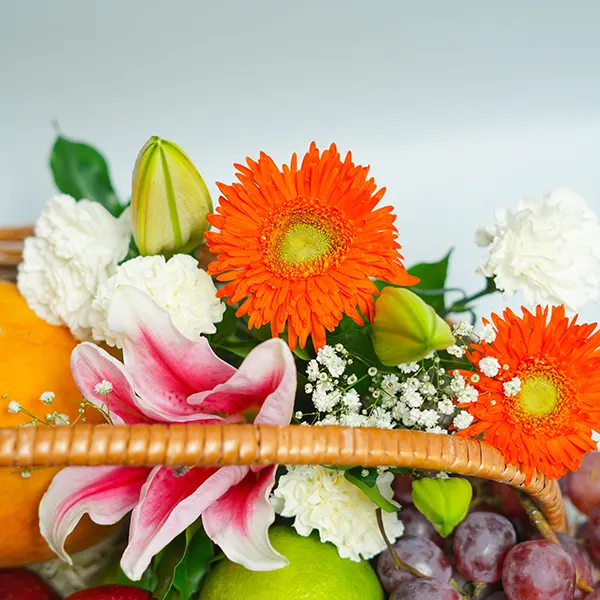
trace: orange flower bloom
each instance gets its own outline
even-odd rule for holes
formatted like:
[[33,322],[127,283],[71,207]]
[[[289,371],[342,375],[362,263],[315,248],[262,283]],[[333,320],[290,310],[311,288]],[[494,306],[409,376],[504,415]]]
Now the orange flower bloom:
[[238,317],[248,314],[250,328],[270,323],[272,336],[277,337],[287,326],[288,342],[292,350],[298,343],[303,348],[310,334],[316,349],[322,347],[326,340],[325,330],[333,331],[345,313],[361,326],[364,322],[360,312],[371,321],[374,311],[374,297],[378,292],[370,276],[400,285],[411,285],[419,281],[404,269],[391,206],[374,209],[385,193],[385,187],[377,190],[373,179],[367,179],[369,167],[354,166],[350,152],[343,162],[334,144],[321,154],[313,142],[299,169],[295,153],[289,165],[280,169],[268,155],[261,153],[258,163],[247,158],[248,167],[236,164],[238,182],[230,186],[218,184],[222,196],[216,213],[208,217],[210,223],[221,231],[206,233],[207,245],[219,258],[209,265],[209,273],[228,283],[219,292],[219,297],[227,297],[230,305],[245,299],[236,313]]
[[[595,331],[596,324],[579,325],[565,316],[564,307],[554,307],[550,315],[548,308],[537,307],[535,314],[523,309],[523,317],[519,317],[507,308],[502,318],[497,315],[492,316],[497,338],[491,343],[482,342],[473,346],[468,359],[476,366],[484,356],[497,359],[501,367],[497,375],[492,378],[479,373],[479,380],[471,381],[480,394],[476,402],[464,406],[476,418],[471,426],[457,433],[462,436],[481,437],[502,452],[509,463],[520,465],[530,481],[535,468],[552,478],[558,478],[579,466],[583,454],[596,449],[596,444],[591,440],[592,429],[600,431],[600,331]],[[472,372],[463,375],[473,377]],[[504,383],[513,382],[505,388]]]

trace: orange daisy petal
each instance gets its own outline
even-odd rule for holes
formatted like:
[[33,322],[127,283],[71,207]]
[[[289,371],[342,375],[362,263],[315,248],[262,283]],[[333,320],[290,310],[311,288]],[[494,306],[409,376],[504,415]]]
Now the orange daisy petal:
[[368,177],[369,168],[354,164],[350,153],[342,160],[334,143],[321,153],[313,142],[299,167],[294,154],[289,164],[280,169],[269,156],[261,152],[258,161],[247,158],[247,166],[236,164],[238,182],[231,185],[217,184],[222,194],[216,213],[209,216],[210,223],[220,231],[206,233],[207,246],[218,257],[207,269],[220,280],[228,282],[218,293],[232,304],[243,301],[237,315],[248,315],[248,327],[270,323],[272,336],[276,336],[287,327],[289,345],[304,347],[310,335],[316,350],[326,344],[326,330],[333,331],[345,313],[358,323],[363,323],[363,316],[371,321],[374,311],[374,297],[378,292],[370,278],[376,278],[400,285],[414,285],[419,279],[408,274],[403,264],[391,207],[376,208],[386,189],[377,190],[374,180]]
[[[499,449],[508,461],[520,465],[530,481],[535,469],[553,478],[561,477],[570,469],[576,469],[584,453],[593,450],[596,446],[592,439],[592,430],[600,430],[600,332],[595,331],[596,325],[579,325],[565,317],[564,307],[555,307],[551,311],[537,307],[535,314],[523,309],[523,316],[519,317],[508,308],[502,316],[492,315],[491,321],[497,333],[493,343],[474,344],[467,356],[475,367],[483,357],[495,357],[503,368],[494,379],[481,374],[470,382],[480,392],[477,401],[464,407],[476,418],[471,426],[459,432],[460,436],[481,437]],[[516,377],[520,382],[520,391],[512,396],[505,393],[503,384]]]

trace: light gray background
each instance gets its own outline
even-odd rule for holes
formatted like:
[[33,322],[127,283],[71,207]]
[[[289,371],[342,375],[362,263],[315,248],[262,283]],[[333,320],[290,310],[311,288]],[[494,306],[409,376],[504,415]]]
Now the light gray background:
[[[388,186],[387,200],[395,205],[407,263],[440,258],[452,244],[456,248],[449,282],[475,291],[481,282],[474,272],[482,252],[472,244],[473,229],[491,219],[494,207],[514,207],[523,196],[537,196],[561,184],[574,188],[600,213],[600,34],[600,4],[593,1],[472,1],[330,0],[274,1],[76,0],[0,1],[0,224],[32,223],[53,189],[46,161],[54,134],[51,121],[57,119],[64,134],[96,145],[107,155],[119,194],[128,196],[131,169],[138,150],[153,133],[178,142],[191,156],[217,198],[215,180],[232,181],[232,163],[265,150],[278,161],[287,160],[293,151],[303,153],[313,139],[323,146],[334,140],[344,150],[351,149],[358,162],[370,164],[378,184]],[[499,298],[484,302],[484,310],[501,308]],[[582,311],[586,319],[598,318],[598,306]]]

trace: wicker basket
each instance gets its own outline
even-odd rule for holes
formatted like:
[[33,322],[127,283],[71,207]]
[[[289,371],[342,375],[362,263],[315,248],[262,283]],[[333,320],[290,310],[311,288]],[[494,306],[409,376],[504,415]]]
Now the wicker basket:
[[[306,464],[380,466],[401,466],[418,469],[439,470],[502,482],[526,493],[536,502],[551,528],[557,532],[564,532],[567,526],[564,506],[558,483],[536,472],[529,483],[525,483],[525,476],[516,466],[506,464],[500,452],[482,441],[404,430],[389,430],[332,426],[328,427],[248,425],[173,425],[99,426],[77,425],[72,427],[0,429],[0,466],[24,467],[59,465],[161,465],[216,466],[260,464]],[[29,227],[0,230],[0,278],[15,279],[24,238],[33,230]],[[206,263],[206,256],[199,256],[200,263]]]

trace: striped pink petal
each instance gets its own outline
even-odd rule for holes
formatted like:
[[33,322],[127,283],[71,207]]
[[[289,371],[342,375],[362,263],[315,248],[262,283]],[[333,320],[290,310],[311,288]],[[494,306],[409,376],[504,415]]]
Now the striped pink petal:
[[121,566],[125,574],[132,580],[139,580],[153,557],[176,537],[199,518],[203,511],[243,478],[249,467],[201,468],[171,468],[157,467],[152,472],[142,490],[139,502],[132,513],[130,529],[129,543],[121,559]]
[[[87,401],[109,412],[113,424],[129,424],[148,423],[153,421],[140,410],[131,379],[121,363],[95,344],[84,342],[74,349],[71,356],[71,367],[73,378],[79,390]],[[99,392],[99,386],[110,385],[110,392],[103,394]]]
[[209,414],[214,413],[224,413],[230,415],[241,415],[253,411],[258,414],[254,423],[289,424],[293,410],[297,379],[295,363],[289,347],[281,339],[272,339],[262,343],[252,350],[243,362],[238,371],[225,382],[217,386],[212,390],[195,394],[189,397],[189,403],[196,406],[196,410]]
[[269,539],[268,531],[275,518],[274,508],[269,501],[269,495],[275,481],[276,466],[269,466],[257,472],[251,471],[236,485],[204,511],[202,518],[206,533],[223,551],[229,559],[244,566],[250,570],[263,571],[278,569],[290,564],[286,558],[274,550]]
[[110,329],[124,335],[124,364],[134,383],[137,394],[143,399],[145,413],[157,420],[171,422],[181,422],[207,419],[196,408],[188,404],[187,398],[194,393],[210,390],[229,379],[235,372],[235,368],[223,361],[215,355],[206,339],[201,337],[196,341],[190,341],[175,328],[168,313],[157,305],[147,294],[130,286],[123,286],[116,290],[109,310],[108,321]]
[[62,559],[72,565],[71,560],[64,548],[65,540],[86,512],[90,516],[91,520],[101,525],[110,525],[118,522],[137,504],[143,484],[150,473],[150,469],[133,467],[70,467],[62,470],[56,475],[40,503],[39,510],[39,522],[42,535],[52,550]]

